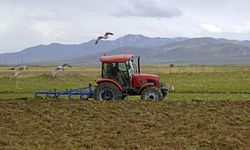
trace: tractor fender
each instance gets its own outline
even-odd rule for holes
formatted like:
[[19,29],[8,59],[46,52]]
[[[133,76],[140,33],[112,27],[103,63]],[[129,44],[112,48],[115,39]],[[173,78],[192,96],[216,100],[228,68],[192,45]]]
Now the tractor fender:
[[138,91],[138,94],[140,94],[145,88],[150,86],[154,86],[154,83],[147,83],[145,84],[141,87],[140,88]]
[[122,92],[126,90],[115,80],[108,78],[98,78],[97,80],[96,78],[96,83],[99,84],[102,82],[110,82],[116,85]]

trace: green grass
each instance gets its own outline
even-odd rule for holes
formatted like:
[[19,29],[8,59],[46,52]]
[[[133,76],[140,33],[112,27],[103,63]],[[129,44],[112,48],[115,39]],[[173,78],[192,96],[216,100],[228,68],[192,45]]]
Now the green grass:
[[166,82],[174,85],[176,89],[176,92],[185,93],[250,93],[250,72],[227,72],[225,73],[184,73],[160,74],[162,80]]
[[[165,99],[170,101],[175,100],[190,100],[194,99],[209,100],[250,100],[250,66],[203,66],[205,67],[197,66],[177,67],[171,68],[164,66],[151,66],[149,67],[145,66],[141,69],[146,73],[150,73],[159,74],[161,79],[168,85],[173,85],[176,89]],[[77,88],[85,86],[89,83],[95,84],[95,80],[99,74],[98,67],[75,67],[75,68],[61,73],[56,78],[52,78],[49,76],[51,68],[49,67],[34,67],[29,71],[19,75],[17,79],[9,78],[12,72],[0,66],[0,99],[13,99],[25,97],[32,98],[35,91],[61,90]],[[129,99],[137,99],[140,97],[131,97]]]

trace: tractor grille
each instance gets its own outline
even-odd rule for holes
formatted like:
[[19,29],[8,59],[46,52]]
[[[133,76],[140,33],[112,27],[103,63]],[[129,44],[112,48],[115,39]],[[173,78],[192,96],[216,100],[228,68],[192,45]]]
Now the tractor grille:
[[160,88],[161,89],[168,89],[168,88],[163,81],[159,80]]

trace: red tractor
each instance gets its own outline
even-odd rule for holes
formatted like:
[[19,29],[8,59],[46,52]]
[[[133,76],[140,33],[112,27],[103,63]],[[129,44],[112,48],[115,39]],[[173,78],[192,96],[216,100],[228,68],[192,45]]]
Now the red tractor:
[[[102,63],[102,67],[101,78],[96,79],[97,86],[94,92],[94,100],[120,100],[124,99],[129,95],[141,95],[141,100],[162,100],[166,97],[168,93],[168,89],[166,85],[160,80],[158,75],[148,74],[140,74],[140,57],[135,57],[129,54],[122,54],[118,55],[101,56],[100,60]],[[138,65],[134,64],[137,58]]]

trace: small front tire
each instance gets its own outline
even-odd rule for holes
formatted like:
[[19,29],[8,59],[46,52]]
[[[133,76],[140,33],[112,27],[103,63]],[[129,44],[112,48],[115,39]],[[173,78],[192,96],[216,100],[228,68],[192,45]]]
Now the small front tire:
[[163,100],[163,95],[161,91],[157,90],[156,89],[152,87],[147,87],[149,88],[145,88],[142,92],[141,97],[142,100],[146,100],[157,101]]

